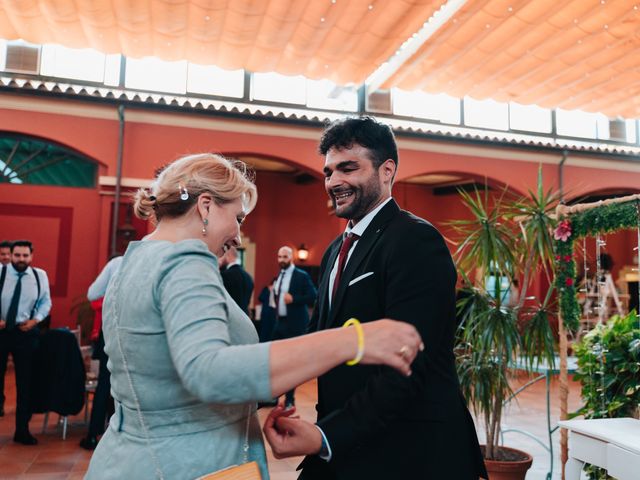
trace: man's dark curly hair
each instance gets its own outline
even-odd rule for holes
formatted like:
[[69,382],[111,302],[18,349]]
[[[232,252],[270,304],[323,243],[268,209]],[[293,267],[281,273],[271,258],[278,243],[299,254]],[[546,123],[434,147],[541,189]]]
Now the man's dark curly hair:
[[31,253],[34,250],[32,242],[28,240],[16,240],[12,242],[11,246],[11,250],[12,254],[14,250],[17,247],[28,247]]
[[342,149],[350,149],[356,144],[368,149],[373,166],[377,168],[388,159],[392,159],[397,166],[399,161],[396,142],[392,130],[388,125],[380,123],[372,117],[364,116],[360,117],[351,117],[335,121],[328,126],[323,133],[319,146],[319,153],[325,156],[331,148]]

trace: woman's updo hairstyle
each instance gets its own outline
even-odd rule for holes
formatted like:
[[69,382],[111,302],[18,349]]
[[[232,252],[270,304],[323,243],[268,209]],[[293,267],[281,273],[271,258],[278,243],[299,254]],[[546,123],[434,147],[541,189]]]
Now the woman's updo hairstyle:
[[252,176],[245,163],[238,160],[229,160],[217,154],[204,153],[186,156],[173,162],[163,169],[151,186],[150,191],[146,189],[139,189],[134,196],[134,211],[137,218],[146,219],[153,217],[158,221],[165,217],[171,218],[180,217],[189,211],[196,203],[198,196],[203,193],[210,193],[217,204],[224,205],[242,197],[247,213],[254,208],[257,198],[257,193]]

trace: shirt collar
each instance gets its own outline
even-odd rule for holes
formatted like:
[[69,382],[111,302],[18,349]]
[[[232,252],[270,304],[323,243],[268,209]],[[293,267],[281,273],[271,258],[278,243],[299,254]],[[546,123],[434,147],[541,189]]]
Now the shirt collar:
[[283,269],[285,273],[292,273],[295,268],[295,266],[292,262],[287,268]]
[[[8,266],[13,275],[18,276],[20,272],[18,272],[15,268],[12,263],[9,263]],[[30,266],[28,266],[26,270],[22,273],[24,273],[28,275],[32,267]]]
[[351,222],[348,222],[347,226],[345,230],[345,236],[351,233],[355,234],[361,237],[364,233],[367,228],[377,214],[385,205],[391,201],[393,197],[389,196],[391,197],[388,198],[362,218],[354,227],[351,227]]

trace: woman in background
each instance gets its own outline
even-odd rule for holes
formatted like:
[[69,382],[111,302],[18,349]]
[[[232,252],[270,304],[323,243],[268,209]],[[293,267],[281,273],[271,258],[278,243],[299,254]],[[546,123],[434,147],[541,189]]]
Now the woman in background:
[[107,417],[109,411],[113,412],[113,402],[110,396],[110,373],[107,367],[108,358],[104,350],[104,337],[102,331],[102,310],[104,297],[109,283],[114,274],[119,268],[123,257],[119,255],[110,259],[98,276],[90,286],[87,293],[87,297],[95,313],[91,339],[93,343],[93,349],[92,358],[99,361],[98,381],[94,392],[90,420],[87,435],[79,443],[81,447],[87,450],[92,450],[96,448],[98,441],[98,436],[103,434]]

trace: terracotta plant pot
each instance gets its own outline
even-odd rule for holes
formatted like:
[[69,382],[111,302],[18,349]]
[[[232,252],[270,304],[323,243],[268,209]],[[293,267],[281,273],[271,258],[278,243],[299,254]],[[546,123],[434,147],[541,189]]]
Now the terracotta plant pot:
[[490,480],[524,480],[526,475],[527,470],[531,467],[533,459],[528,453],[515,449],[507,447],[499,447],[499,450],[507,452],[512,456],[520,459],[514,460],[504,460],[506,461],[484,459],[488,475]]

